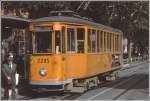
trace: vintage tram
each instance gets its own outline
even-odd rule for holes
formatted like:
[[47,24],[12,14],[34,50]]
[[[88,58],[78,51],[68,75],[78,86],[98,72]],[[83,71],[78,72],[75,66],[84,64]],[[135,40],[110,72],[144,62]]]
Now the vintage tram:
[[33,90],[57,90],[61,90],[69,92],[83,92],[93,87],[98,86],[103,77],[108,79],[117,75],[118,71],[121,67],[122,63],[122,39],[123,35],[121,31],[101,24],[96,23],[88,19],[77,16],[71,16],[57,15],[53,16],[35,19],[30,23],[30,29],[32,36],[32,42],[31,40],[32,48],[32,53],[30,54],[30,58],[29,69],[30,67],[29,76],[29,82]]

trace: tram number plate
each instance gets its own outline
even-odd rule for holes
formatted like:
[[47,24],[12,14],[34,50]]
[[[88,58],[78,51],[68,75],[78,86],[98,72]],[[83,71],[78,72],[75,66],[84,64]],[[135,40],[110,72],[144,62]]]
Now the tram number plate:
[[37,58],[37,63],[49,63],[49,59],[47,58],[39,58],[38,60]]

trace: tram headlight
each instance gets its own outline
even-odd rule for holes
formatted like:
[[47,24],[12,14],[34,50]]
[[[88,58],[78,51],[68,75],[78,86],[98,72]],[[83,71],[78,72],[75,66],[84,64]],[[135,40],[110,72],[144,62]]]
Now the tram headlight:
[[39,74],[42,76],[46,76],[47,72],[46,69],[42,68],[41,70],[40,68]]

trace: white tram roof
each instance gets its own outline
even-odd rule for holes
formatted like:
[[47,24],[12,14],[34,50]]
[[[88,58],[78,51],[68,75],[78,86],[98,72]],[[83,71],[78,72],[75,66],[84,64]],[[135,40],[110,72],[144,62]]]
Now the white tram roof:
[[48,22],[46,21],[53,22],[68,22],[77,23],[81,24],[90,25],[103,29],[107,29],[117,32],[122,33],[122,31],[111,27],[100,24],[89,20],[75,17],[61,16],[52,16],[50,17],[46,17],[34,19],[33,18],[32,22]]

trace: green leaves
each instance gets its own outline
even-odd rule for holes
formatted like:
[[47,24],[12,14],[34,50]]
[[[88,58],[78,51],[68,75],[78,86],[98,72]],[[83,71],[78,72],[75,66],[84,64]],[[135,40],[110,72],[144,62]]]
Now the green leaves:
[[[138,33],[140,33],[141,30],[148,34],[147,32],[149,28],[148,27],[148,3],[149,5],[148,1],[89,1],[91,2],[86,1],[82,2],[84,1],[25,1],[18,2],[12,1],[3,1],[2,4],[2,8],[6,9],[7,10],[11,10],[15,9],[17,10],[24,9],[28,10],[30,14],[30,18],[37,18],[41,17],[48,16],[50,11],[57,10],[71,10],[76,11],[82,16],[88,17],[99,23],[111,26],[119,29],[123,31],[125,37],[133,39],[134,38],[135,38]],[[80,8],[79,9],[79,10],[76,9]]]

